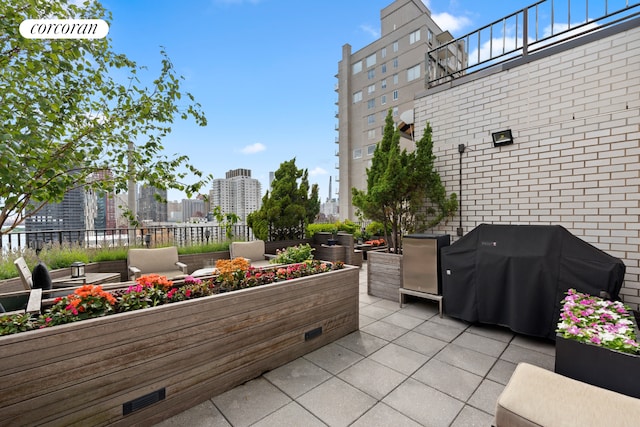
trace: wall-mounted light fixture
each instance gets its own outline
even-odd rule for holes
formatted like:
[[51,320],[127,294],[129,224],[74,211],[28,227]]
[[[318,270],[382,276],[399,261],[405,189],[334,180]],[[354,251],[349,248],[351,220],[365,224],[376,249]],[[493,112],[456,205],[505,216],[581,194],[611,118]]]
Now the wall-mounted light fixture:
[[494,146],[499,146],[508,145],[513,143],[513,139],[512,134],[510,129],[507,129],[507,130],[495,132],[492,135]]

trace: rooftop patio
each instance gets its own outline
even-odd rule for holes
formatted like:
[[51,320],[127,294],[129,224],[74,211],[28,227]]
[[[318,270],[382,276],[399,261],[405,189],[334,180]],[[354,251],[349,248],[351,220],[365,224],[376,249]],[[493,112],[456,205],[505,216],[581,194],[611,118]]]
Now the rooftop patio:
[[360,330],[347,336],[162,422],[158,426],[287,426],[390,426],[490,426],[493,417],[496,401],[519,362],[526,362],[554,371],[555,349],[553,342],[525,337],[499,327],[472,325],[447,317],[439,318],[436,303],[411,300],[401,309],[397,303],[367,295],[366,265],[360,269]]

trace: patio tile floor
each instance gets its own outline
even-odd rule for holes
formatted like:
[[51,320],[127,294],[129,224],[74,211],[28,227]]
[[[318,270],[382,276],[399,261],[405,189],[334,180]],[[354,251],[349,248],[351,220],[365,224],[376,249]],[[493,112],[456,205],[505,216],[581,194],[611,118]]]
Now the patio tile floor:
[[158,427],[184,426],[279,426],[349,426],[386,427],[447,426],[458,427],[491,425],[497,398],[504,388],[517,364],[524,361],[553,371],[555,358],[555,347],[553,342],[522,336],[500,327],[468,324],[448,317],[439,318],[436,303],[412,298],[402,309],[397,302],[384,300],[367,294],[365,265],[360,271],[360,330],[179,414],[160,423]]

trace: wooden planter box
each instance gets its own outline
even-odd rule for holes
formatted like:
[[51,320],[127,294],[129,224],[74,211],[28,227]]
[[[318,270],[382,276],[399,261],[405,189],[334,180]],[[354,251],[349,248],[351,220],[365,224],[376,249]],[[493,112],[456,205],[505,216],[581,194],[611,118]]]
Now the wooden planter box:
[[564,338],[558,334],[556,341],[555,372],[562,375],[593,385],[634,397],[640,398],[640,356],[621,352],[602,347]]
[[367,258],[367,276],[368,294],[393,301],[399,301],[399,290],[402,286],[403,277],[402,270],[402,255],[383,252],[369,251]]
[[124,313],[8,336],[0,337],[0,412],[6,425],[152,425],[329,343],[358,329],[358,268],[345,267],[345,269],[249,289]]

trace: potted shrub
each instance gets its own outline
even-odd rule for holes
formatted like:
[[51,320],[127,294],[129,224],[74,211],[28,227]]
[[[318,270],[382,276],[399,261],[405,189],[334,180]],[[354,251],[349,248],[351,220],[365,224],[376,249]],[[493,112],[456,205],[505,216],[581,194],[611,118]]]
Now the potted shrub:
[[457,195],[453,193],[448,196],[434,165],[435,157],[433,153],[432,130],[428,122],[421,140],[416,142],[416,149],[411,153],[400,149],[400,133],[393,122],[392,109],[386,118],[383,138],[378,144],[375,150],[371,167],[367,169],[367,191],[352,188],[353,203],[364,217],[382,223],[385,231],[384,239],[388,243],[391,252],[401,253],[401,236],[406,233],[419,232],[435,226],[448,216],[453,216],[457,210]]
[[[398,289],[402,284],[401,256],[402,250],[401,236],[407,233],[420,232],[437,225],[445,218],[454,214],[457,210],[457,197],[455,193],[448,196],[434,165],[435,157],[433,153],[432,130],[427,122],[422,138],[416,142],[416,149],[411,153],[400,149],[400,133],[394,123],[391,109],[386,118],[383,137],[376,147],[372,161],[371,167],[367,169],[367,190],[352,189],[353,205],[357,207],[360,215],[374,221],[381,223],[385,234],[384,240],[388,247],[387,252],[391,252],[395,255],[382,264],[383,254],[368,254],[368,285],[370,294],[386,298],[393,294],[393,299],[398,299]],[[379,272],[376,264],[381,264]],[[381,283],[372,282],[377,280]]]
[[640,346],[638,340],[638,328],[632,311],[619,301],[612,301],[578,292],[574,289],[569,289],[562,303],[560,318],[557,326],[555,372],[597,386],[640,398]]

